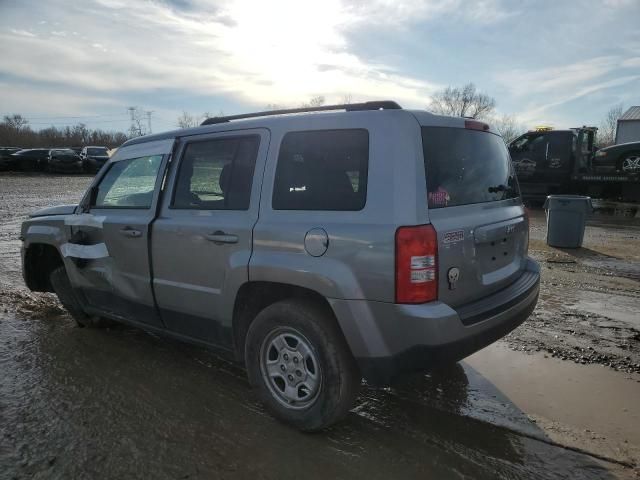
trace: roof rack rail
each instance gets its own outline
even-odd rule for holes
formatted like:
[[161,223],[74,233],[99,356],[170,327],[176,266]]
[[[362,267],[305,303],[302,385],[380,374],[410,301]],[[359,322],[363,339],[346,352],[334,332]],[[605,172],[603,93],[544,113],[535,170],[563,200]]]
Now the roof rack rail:
[[232,120],[236,120],[259,117],[299,113],[340,110],[351,111],[382,110],[393,109],[403,109],[400,105],[394,101],[372,101],[368,102],[348,104],[329,105],[314,107],[306,107],[265,111],[243,114],[219,117],[211,117],[203,121],[201,125],[208,125],[228,122]]

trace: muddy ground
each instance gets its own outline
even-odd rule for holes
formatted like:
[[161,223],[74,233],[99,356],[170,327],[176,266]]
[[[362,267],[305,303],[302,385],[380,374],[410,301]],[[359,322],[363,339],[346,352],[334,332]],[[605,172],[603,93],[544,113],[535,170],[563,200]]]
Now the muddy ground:
[[512,347],[527,351],[542,351],[552,356],[582,364],[600,364],[622,372],[640,373],[640,220],[600,215],[592,216],[586,234],[584,247],[578,250],[550,248],[545,243],[546,228],[543,211],[533,211],[532,218],[530,253],[543,267],[543,279],[538,307],[528,322],[508,336],[507,341]]
[[101,331],[77,328],[51,295],[28,293],[20,279],[19,224],[29,211],[48,205],[76,202],[91,179],[87,176],[0,175],[0,478],[573,478],[640,478],[637,467],[640,460],[640,337],[640,221],[594,216],[587,230],[584,249],[572,251],[546,247],[543,212],[532,211],[531,254],[543,264],[542,298],[532,318],[509,336],[446,371],[408,376],[391,388],[379,390],[364,388],[357,404],[345,422],[321,434],[303,435],[274,421],[253,398],[242,370],[207,351],[123,326]]

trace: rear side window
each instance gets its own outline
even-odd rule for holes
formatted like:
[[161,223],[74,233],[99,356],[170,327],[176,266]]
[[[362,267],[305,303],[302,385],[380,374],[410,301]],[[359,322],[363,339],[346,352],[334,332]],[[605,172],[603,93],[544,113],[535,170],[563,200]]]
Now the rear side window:
[[201,141],[188,144],[180,164],[172,207],[178,209],[223,210],[247,210],[249,207],[253,177],[260,137],[256,135]]
[[318,131],[294,132],[286,134],[281,143],[275,177],[272,204],[274,210],[312,210],[353,211],[360,210],[365,206],[366,199],[369,147],[368,131],[361,129],[345,129]]
[[162,158],[162,154],[118,161],[112,164],[98,186],[98,191],[94,208],[142,208],[147,209],[151,207],[157,177]]
[[511,163],[508,151],[502,137],[490,133],[469,129],[442,127],[422,127],[422,137],[429,208],[439,208],[478,203],[497,201],[519,196],[517,183],[511,168]]

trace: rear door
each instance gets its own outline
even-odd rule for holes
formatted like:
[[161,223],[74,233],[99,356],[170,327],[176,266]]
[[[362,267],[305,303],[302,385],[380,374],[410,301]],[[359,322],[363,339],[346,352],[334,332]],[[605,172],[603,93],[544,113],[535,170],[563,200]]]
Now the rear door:
[[248,280],[248,265],[252,249],[252,234],[258,215],[260,180],[268,147],[269,133],[264,128],[193,136],[181,140],[179,152],[167,182],[168,188],[158,219],[153,224],[152,260],[154,275],[153,285],[161,315],[168,329],[177,333],[223,347],[231,346],[231,318],[237,289]]
[[483,130],[447,127],[422,127],[423,149],[430,221],[438,233],[439,299],[452,306],[462,305],[492,293],[508,285],[520,276],[525,265],[528,243],[528,227],[508,152],[503,140],[500,136]]
[[121,149],[95,187],[95,193],[89,203],[88,213],[83,213],[72,216],[66,221],[70,235],[69,240],[61,249],[67,261],[67,268],[72,284],[82,291],[89,305],[100,311],[107,312],[129,320],[158,326],[162,325],[155,306],[151,284],[151,274],[148,248],[150,237],[150,225],[155,216],[164,169],[173,140],[136,145]]

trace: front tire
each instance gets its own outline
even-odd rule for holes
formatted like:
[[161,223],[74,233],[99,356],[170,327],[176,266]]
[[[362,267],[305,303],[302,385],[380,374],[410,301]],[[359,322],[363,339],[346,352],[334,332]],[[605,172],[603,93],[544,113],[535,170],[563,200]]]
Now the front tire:
[[52,271],[50,275],[50,283],[64,308],[65,308],[80,327],[99,328],[103,328],[114,325],[113,321],[97,316],[88,315],[84,310],[69,280],[64,265]]
[[250,383],[267,409],[274,417],[299,429],[308,432],[321,430],[335,423],[344,417],[353,405],[359,390],[361,377],[355,361],[337,324],[328,308],[309,301],[297,300],[284,300],[271,305],[260,312],[252,323],[247,334],[245,349],[245,360]]

